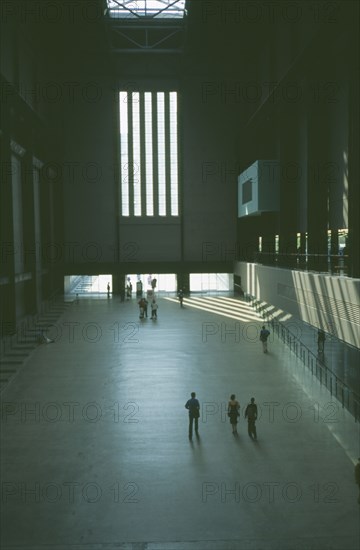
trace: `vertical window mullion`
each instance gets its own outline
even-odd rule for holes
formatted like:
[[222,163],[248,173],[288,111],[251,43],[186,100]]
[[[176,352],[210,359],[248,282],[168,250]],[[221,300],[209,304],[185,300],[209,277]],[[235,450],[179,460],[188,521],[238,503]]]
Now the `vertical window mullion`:
[[146,189],[146,216],[154,216],[154,202],[153,197],[154,193],[153,170],[153,127],[152,123],[153,119],[152,112],[152,92],[145,92],[144,97],[144,117],[145,149],[145,169],[146,177],[145,175]]
[[129,191],[129,215],[132,216],[134,215],[134,166],[133,143],[133,118],[132,103],[133,101],[132,92],[128,92],[127,96],[128,108],[128,169]]
[[147,183],[146,174],[146,163],[145,140],[146,139],[145,132],[145,115],[144,94],[142,91],[140,94],[140,132],[140,170],[141,192],[141,216],[147,215],[146,196],[146,187]]
[[159,198],[158,207],[158,216],[166,216],[166,181],[165,158],[165,115],[164,92],[157,92],[157,106],[158,110],[157,115],[157,123],[158,159],[158,200]]
[[171,200],[170,177],[170,124],[169,101],[169,92],[166,92],[165,97],[165,137],[165,173],[166,195],[166,213],[169,214],[171,213]]
[[127,92],[120,92],[119,97],[119,106],[120,128],[120,171],[121,193],[121,214],[124,216],[129,216],[129,169],[128,146],[128,101]]
[[141,159],[140,136],[140,92],[132,92],[132,111],[133,117],[132,122],[133,134],[132,138],[133,150],[133,190],[134,196],[133,200],[134,214],[136,216],[141,216]]
[[178,216],[179,212],[178,199],[178,141],[177,96],[177,92],[170,92],[169,110],[170,112],[170,124],[169,122],[170,130],[169,142],[170,150],[170,183],[171,207],[170,212],[172,216]]
[[154,210],[154,214],[158,216],[159,210],[158,182],[159,181],[158,168],[158,137],[157,111],[158,113],[157,104],[157,95],[154,91],[152,94],[152,133],[153,155],[153,192]]

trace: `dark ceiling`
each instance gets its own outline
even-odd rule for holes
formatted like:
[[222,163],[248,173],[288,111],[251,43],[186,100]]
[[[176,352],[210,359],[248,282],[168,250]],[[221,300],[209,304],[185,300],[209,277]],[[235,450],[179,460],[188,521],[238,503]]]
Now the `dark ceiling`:
[[[133,46],[120,34],[113,31],[114,22],[104,16],[105,0],[52,0],[48,3],[41,0],[14,0],[9,9],[15,16],[16,24],[21,31],[26,33],[37,49],[38,55],[45,56],[52,65],[80,66],[93,64],[95,70],[115,65],[128,66],[133,73],[138,65],[141,73],[144,65],[153,67],[156,74],[163,71],[164,77],[170,65],[174,68],[185,67],[192,72],[213,70],[217,71],[238,70],[239,64],[246,65],[250,58],[254,59],[259,43],[259,39],[272,30],[264,28],[264,23],[251,24],[238,9],[242,3],[232,0],[211,1],[207,0],[188,0],[187,5],[188,14],[184,23],[184,30],[163,43],[164,50],[178,50],[174,53],[143,51],[128,53],[120,51]],[[141,41],[141,31],[137,33]],[[151,35],[150,40],[157,40]]]

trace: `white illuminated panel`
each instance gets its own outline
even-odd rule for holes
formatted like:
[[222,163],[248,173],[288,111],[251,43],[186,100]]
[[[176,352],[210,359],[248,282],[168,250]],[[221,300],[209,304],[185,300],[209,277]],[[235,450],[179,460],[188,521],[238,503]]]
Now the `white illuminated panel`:
[[279,210],[279,194],[280,174],[278,161],[268,160],[258,160],[241,173],[238,179],[238,217],[260,214],[263,212],[273,212]]

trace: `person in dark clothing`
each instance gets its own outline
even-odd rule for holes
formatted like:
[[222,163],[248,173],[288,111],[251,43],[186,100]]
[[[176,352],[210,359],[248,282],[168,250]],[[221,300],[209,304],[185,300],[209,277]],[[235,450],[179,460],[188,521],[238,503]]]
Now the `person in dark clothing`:
[[321,329],[319,329],[318,332],[317,340],[318,346],[318,353],[322,354],[323,352],[324,354],[324,346],[326,338],[325,335],[324,331]]
[[142,319],[144,318],[144,302],[143,298],[141,298],[138,303],[139,307],[139,318]]
[[236,398],[235,394],[232,394],[229,401],[228,406],[228,414],[232,428],[232,433],[235,434],[237,433],[237,426],[239,414],[240,405]]
[[354,472],[355,476],[355,482],[358,486],[359,490],[358,499],[358,504],[360,504],[360,458],[358,458],[358,462],[355,466]]
[[257,435],[255,423],[256,422],[258,413],[257,406],[255,403],[255,400],[252,396],[250,404],[247,405],[245,412],[245,418],[247,418],[248,422],[248,434],[252,439],[257,440]]
[[270,334],[270,332],[266,329],[265,324],[262,328],[262,329],[260,332],[260,340],[262,343],[263,348],[263,352],[266,353],[268,352],[267,345],[267,341]]
[[196,397],[196,393],[192,391],[191,395],[191,399],[186,402],[185,407],[189,412],[189,438],[192,438],[194,419],[195,421],[195,432],[198,437],[198,420],[200,416],[200,403]]

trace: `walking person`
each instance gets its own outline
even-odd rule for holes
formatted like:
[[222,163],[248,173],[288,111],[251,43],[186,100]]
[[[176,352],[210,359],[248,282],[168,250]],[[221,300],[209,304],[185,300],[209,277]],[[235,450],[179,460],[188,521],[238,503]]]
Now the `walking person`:
[[354,472],[355,476],[355,482],[358,486],[359,490],[358,499],[358,504],[360,504],[360,458],[358,458],[358,462],[355,466]]
[[255,422],[256,422],[258,414],[257,406],[255,403],[255,398],[251,397],[251,401],[247,406],[245,412],[245,418],[247,418],[248,422],[248,436],[256,441],[257,439],[257,434]]
[[232,394],[228,403],[228,417],[229,417],[232,428],[232,432],[233,434],[237,434],[237,426],[239,414],[240,404],[236,399],[236,398],[235,394]]
[[121,286],[120,293],[120,298],[121,302],[124,302],[125,300],[125,287]]
[[146,298],[145,297],[143,298],[143,302],[144,314],[145,318],[148,318],[148,302]]
[[178,295],[179,300],[180,304],[180,307],[183,307],[183,304],[184,294],[182,289],[180,289]]
[[260,341],[262,342],[263,350],[264,353],[268,353],[267,342],[270,333],[266,328],[264,324],[260,332]]
[[144,300],[141,298],[138,303],[139,307],[139,318],[142,319],[144,318]]
[[110,284],[108,281],[107,286],[107,297],[110,298]]
[[193,429],[193,424],[195,419],[195,432],[197,436],[199,435],[198,426],[198,420],[200,416],[200,403],[196,397],[196,393],[192,391],[191,395],[191,399],[186,402],[185,407],[189,412],[189,439],[192,439]]
[[157,319],[157,315],[158,305],[155,299],[153,299],[151,303],[151,319]]
[[324,346],[326,338],[325,336],[325,332],[321,329],[319,329],[318,332],[317,340],[318,348],[318,352],[319,354],[323,354],[324,352]]

